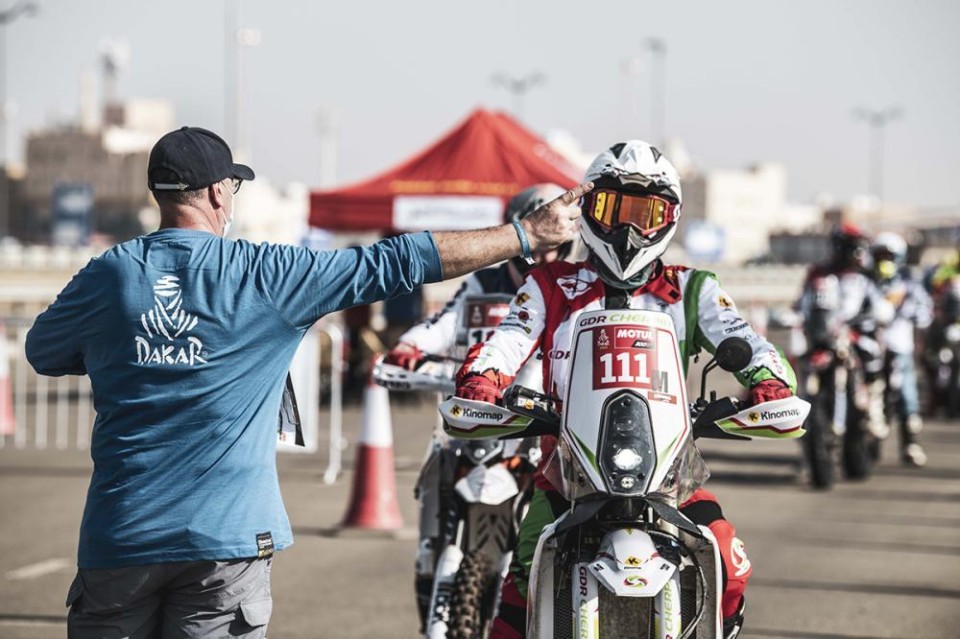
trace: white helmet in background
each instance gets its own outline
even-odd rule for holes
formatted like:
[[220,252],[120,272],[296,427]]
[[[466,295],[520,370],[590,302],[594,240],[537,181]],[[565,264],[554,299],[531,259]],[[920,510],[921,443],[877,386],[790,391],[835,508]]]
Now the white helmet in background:
[[877,235],[871,244],[870,248],[874,269],[878,277],[885,280],[892,279],[906,263],[908,247],[907,243],[902,236],[892,232],[882,232]]
[[893,232],[882,232],[875,237],[871,245],[871,253],[876,257],[884,257],[894,262],[897,266],[901,266],[905,263],[907,254],[908,247],[907,243],[903,237]]
[[584,197],[582,209],[581,236],[591,253],[600,275],[611,284],[628,283],[663,254],[675,233],[681,212],[682,197],[679,176],[672,164],[653,146],[640,140],[629,140],[614,145],[600,154],[588,168],[584,180],[594,182],[594,189]]
[[[514,195],[508,202],[504,214],[505,222],[509,224],[515,221],[520,221],[544,205],[564,194],[566,190],[557,184],[551,183],[541,183],[529,187]],[[556,248],[556,259],[566,259],[570,252],[573,242],[569,241]],[[526,273],[532,268],[522,258],[516,257],[511,260],[522,275]],[[534,252],[534,257],[538,263],[542,262],[544,254]]]

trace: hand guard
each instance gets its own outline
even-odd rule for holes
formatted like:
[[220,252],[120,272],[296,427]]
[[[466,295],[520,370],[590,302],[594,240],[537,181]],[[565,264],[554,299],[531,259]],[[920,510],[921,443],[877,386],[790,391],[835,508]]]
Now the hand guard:
[[499,373],[489,369],[483,373],[470,373],[458,382],[455,393],[456,396],[461,398],[492,403],[496,403],[501,397],[501,389],[499,385],[495,380],[499,380]]
[[780,380],[774,379],[770,379],[759,382],[749,390],[751,406],[766,402],[790,397],[794,395],[790,388]]
[[423,352],[416,346],[408,343],[400,342],[391,350],[386,355],[384,359],[385,363],[398,366],[410,371],[415,370],[418,364],[423,357]]

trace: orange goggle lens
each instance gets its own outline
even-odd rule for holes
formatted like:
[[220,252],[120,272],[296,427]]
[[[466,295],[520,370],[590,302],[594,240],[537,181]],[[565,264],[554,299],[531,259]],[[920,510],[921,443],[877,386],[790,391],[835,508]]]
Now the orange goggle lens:
[[589,193],[586,197],[585,213],[606,230],[610,231],[620,225],[631,224],[643,235],[653,234],[673,222],[676,205],[661,197],[650,195],[635,195],[609,190],[600,190]]

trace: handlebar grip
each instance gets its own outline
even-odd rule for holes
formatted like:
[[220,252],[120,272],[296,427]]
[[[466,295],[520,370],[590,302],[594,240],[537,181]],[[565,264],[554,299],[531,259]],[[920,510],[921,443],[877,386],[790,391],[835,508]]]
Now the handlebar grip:
[[557,434],[561,421],[561,417],[556,407],[557,402],[554,398],[521,386],[514,385],[507,389],[503,396],[503,406],[512,412],[533,418],[536,422],[526,429],[527,431],[537,427],[537,423],[541,423],[543,428],[549,432],[531,434]]

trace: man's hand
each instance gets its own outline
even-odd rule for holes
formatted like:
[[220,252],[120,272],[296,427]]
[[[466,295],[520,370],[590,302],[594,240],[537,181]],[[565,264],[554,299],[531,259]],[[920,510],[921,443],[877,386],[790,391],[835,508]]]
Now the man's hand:
[[455,395],[464,399],[492,403],[496,403],[501,397],[501,389],[497,382],[491,377],[499,377],[498,374],[492,371],[488,371],[492,375],[477,373],[470,373],[457,383]]
[[751,405],[756,405],[765,402],[788,398],[794,394],[786,384],[779,380],[771,379],[762,381],[750,388],[750,399]]
[[419,362],[423,357],[422,351],[415,345],[403,342],[400,342],[391,350],[387,354],[384,359],[385,363],[398,366],[410,371],[414,370]]
[[[471,231],[449,232],[434,232],[433,236],[440,256],[444,279],[460,276],[517,256],[521,254],[521,244],[515,227],[510,223],[493,228]],[[573,239],[579,229],[580,210],[577,204],[580,198],[594,187],[592,183],[584,183],[570,190],[532,213],[520,223],[525,232],[532,252],[549,250]]]
[[578,232],[581,214],[579,203],[580,198],[593,188],[593,182],[588,182],[577,186],[541,207],[522,220],[521,224],[525,229],[532,251],[545,251],[556,247],[574,238]]

